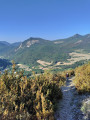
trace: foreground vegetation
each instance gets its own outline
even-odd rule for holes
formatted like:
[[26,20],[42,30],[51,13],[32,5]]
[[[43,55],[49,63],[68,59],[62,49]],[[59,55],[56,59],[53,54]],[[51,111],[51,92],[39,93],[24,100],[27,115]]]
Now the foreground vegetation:
[[46,71],[46,72],[40,75],[35,75],[35,72],[33,72],[33,76],[29,77],[25,76],[25,75],[24,71],[20,71],[20,69],[17,69],[16,71],[16,66],[14,62],[11,71],[5,71],[5,73],[0,75],[0,120],[42,120],[54,120],[54,113],[56,106],[57,101],[62,98],[62,93],[60,87],[65,84],[65,79],[67,71],[68,72],[70,77],[75,75],[75,81],[74,79],[75,86],[77,89],[79,93],[90,92],[90,61],[89,63],[82,66],[77,67],[74,71],[74,69],[70,69],[65,71],[60,74],[59,73],[55,74]]
[[13,64],[11,72],[5,71],[6,72],[2,75],[0,75],[0,119],[5,120],[24,120],[22,119],[29,120],[54,120],[54,111],[57,101],[58,100],[62,98],[62,93],[60,88],[65,82],[65,78],[59,74],[53,75],[47,72],[39,76],[35,76],[35,75],[31,78],[27,78],[27,77],[23,75],[23,71],[19,71],[15,72],[15,64]]
[[90,92],[90,61],[89,63],[82,66],[76,68],[75,71],[75,81],[74,79],[75,86],[77,89],[79,93]]

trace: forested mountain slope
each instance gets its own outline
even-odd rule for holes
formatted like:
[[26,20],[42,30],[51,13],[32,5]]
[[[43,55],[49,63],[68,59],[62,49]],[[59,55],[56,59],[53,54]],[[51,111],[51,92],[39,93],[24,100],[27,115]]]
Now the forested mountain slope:
[[67,47],[69,51],[70,50],[73,50],[76,49],[74,50],[79,49],[84,49],[86,51],[90,52],[90,34],[84,35],[84,36],[77,34],[74,35],[74,36],[64,39],[55,40],[54,43],[58,44],[63,47]]
[[36,62],[39,60],[41,60],[43,61],[52,63],[53,65],[57,63],[58,62],[64,62],[62,61],[66,62],[68,58],[69,60],[71,57],[69,53],[71,53],[77,51],[77,52],[81,50],[82,50],[82,52],[86,53],[90,53],[90,34],[84,35],[84,36],[77,34],[73,36],[65,39],[60,39],[52,41],[43,39],[41,38],[34,38],[32,37],[28,39],[21,43],[19,42],[20,43],[9,44],[8,42],[8,44],[1,42],[0,43],[0,56],[3,56],[8,58],[12,60],[12,59],[16,61],[15,62],[24,64],[33,65],[37,65],[40,64]]

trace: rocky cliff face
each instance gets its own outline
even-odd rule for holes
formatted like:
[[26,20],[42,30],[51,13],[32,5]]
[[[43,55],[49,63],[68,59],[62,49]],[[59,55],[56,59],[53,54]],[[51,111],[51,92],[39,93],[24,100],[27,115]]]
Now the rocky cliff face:
[[32,45],[36,43],[39,43],[39,40],[31,40],[33,41],[29,41],[26,43],[26,47],[30,47]]
[[27,47],[28,48],[32,45],[36,43],[39,43],[39,40],[28,40],[28,41],[21,43],[19,47],[16,49],[15,48],[15,52],[22,48],[26,48]]

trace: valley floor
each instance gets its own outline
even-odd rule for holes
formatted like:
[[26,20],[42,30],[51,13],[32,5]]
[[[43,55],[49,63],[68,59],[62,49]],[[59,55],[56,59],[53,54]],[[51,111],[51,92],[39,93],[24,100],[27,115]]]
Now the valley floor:
[[61,102],[58,103],[58,108],[55,114],[55,116],[56,120],[90,120],[90,119],[88,119],[86,115],[84,115],[80,109],[81,109],[82,102],[88,99],[90,100],[90,95],[86,94],[88,95],[78,95],[78,94],[72,81],[73,81],[74,77],[72,78],[71,78],[66,82],[66,86],[63,86],[62,89],[63,95],[63,99],[59,101]]

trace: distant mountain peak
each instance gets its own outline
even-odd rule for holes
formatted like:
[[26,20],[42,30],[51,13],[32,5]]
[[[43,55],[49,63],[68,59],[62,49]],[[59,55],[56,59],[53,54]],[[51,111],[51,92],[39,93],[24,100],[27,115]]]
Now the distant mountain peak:
[[78,34],[76,34],[72,37],[82,37],[82,35]]
[[38,41],[42,38],[36,38],[30,37],[30,38],[21,43],[20,45],[15,51],[19,50],[19,49],[27,47],[28,48],[32,45],[38,43],[40,42]]
[[90,38],[90,34],[86,34],[85,37]]
[[0,41],[0,43],[5,45],[9,45],[11,44],[5,41]]
[[25,41],[30,40],[45,40],[39,37],[30,37],[30,38]]
[[39,40],[34,40],[30,41],[31,40],[27,41],[26,46],[26,47],[30,47],[32,45],[36,43],[39,43]]
[[40,38],[30,37],[30,38],[26,40],[22,43],[22,47],[30,47],[31,45],[41,42],[39,41],[43,39]]

